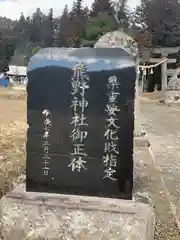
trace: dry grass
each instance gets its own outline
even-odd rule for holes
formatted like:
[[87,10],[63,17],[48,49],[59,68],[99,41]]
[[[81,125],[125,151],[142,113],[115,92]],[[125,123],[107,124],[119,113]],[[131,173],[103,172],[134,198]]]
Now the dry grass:
[[13,181],[17,179],[19,175],[21,175],[25,168],[25,155],[26,133],[27,126],[26,123],[26,99],[25,94],[23,91],[7,89],[0,89],[0,108],[1,112],[0,117],[0,194],[3,195],[7,192],[12,185]]

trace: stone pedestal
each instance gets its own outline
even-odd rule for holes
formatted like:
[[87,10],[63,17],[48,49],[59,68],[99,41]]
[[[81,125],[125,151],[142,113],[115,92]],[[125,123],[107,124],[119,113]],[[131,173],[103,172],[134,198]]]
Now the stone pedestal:
[[174,70],[174,74],[173,75],[170,79],[168,85],[166,93],[166,104],[169,105],[178,105],[179,107],[180,103],[180,80],[178,76],[180,71],[180,69],[178,68]]
[[154,240],[154,229],[155,219],[153,210],[149,205],[126,200],[122,200],[93,197],[75,196],[55,194],[39,193],[29,193],[25,192],[25,185],[21,184],[12,192],[2,198],[0,202],[1,212],[1,230],[3,239],[10,240],[16,240],[31,239],[36,240],[45,239],[58,240],[65,239],[70,240],[74,239],[81,240],[110,240],[108,239],[115,240],[125,239],[134,240]]

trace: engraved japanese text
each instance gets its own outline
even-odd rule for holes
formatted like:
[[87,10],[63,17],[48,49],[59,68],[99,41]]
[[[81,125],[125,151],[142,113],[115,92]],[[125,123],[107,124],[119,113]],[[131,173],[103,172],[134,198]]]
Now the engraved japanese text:
[[51,112],[47,109],[46,109],[42,111],[42,114],[44,118],[44,125],[43,142],[42,146],[43,150],[43,159],[42,157],[43,163],[43,168],[42,168],[44,176],[48,176],[49,175],[50,167],[50,160],[49,151],[50,145],[49,140],[51,131],[52,123]]
[[105,109],[106,115],[107,116],[106,120],[106,124],[104,136],[105,140],[103,161],[105,169],[104,174],[104,179],[110,179],[114,181],[117,179],[114,176],[115,172],[116,174],[117,158],[119,153],[118,146],[118,129],[120,128],[118,125],[118,118],[117,116],[120,111],[119,107],[118,106],[118,98],[120,95],[119,88],[120,90],[120,84],[116,76],[110,76],[108,80],[107,88],[108,90],[108,94],[107,92],[108,98],[108,102]]
[[70,107],[72,110],[72,122],[71,120],[72,130],[69,137],[71,138],[73,145],[73,150],[71,154],[70,152],[71,160],[71,161],[68,167],[71,167],[72,171],[76,171],[80,172],[81,170],[86,169],[85,164],[86,166],[86,160],[83,158],[87,157],[87,155],[84,150],[85,142],[88,136],[87,127],[88,127],[87,118],[85,114],[86,111],[85,111],[88,106],[88,101],[86,98],[86,93],[89,88],[89,77],[88,77],[85,65],[81,63],[77,63],[73,69],[73,75],[71,83],[72,88],[72,92],[71,93],[72,99]]

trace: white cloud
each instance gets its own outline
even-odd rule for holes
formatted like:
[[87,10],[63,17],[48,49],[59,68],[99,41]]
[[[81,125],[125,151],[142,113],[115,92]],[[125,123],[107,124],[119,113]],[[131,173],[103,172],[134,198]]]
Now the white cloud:
[[[65,4],[68,4],[69,7],[72,7],[72,4],[73,0],[68,0],[64,1],[60,0],[46,0],[48,1],[42,0],[0,0],[0,16],[5,16],[12,19],[18,19],[22,11],[26,17],[30,15],[35,11],[37,7],[40,7],[43,12],[47,13],[50,8],[53,8],[55,16],[59,16]],[[129,0],[129,6],[132,8],[134,8],[139,1],[140,0]],[[92,3],[95,0],[84,0],[84,5],[86,5],[90,7]]]

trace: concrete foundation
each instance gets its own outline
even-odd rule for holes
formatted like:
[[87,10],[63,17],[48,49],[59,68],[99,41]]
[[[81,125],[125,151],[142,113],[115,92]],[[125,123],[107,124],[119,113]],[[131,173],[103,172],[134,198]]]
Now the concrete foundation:
[[71,240],[75,239],[80,240],[132,240],[154,240],[154,232],[155,218],[153,208],[146,204],[126,200],[106,199],[93,197],[75,196],[57,194],[37,193],[29,193],[25,192],[25,185],[21,184],[16,189],[5,196],[0,200],[1,214],[1,238],[7,240],[23,240],[28,239],[39,240],[43,239],[54,240]]

